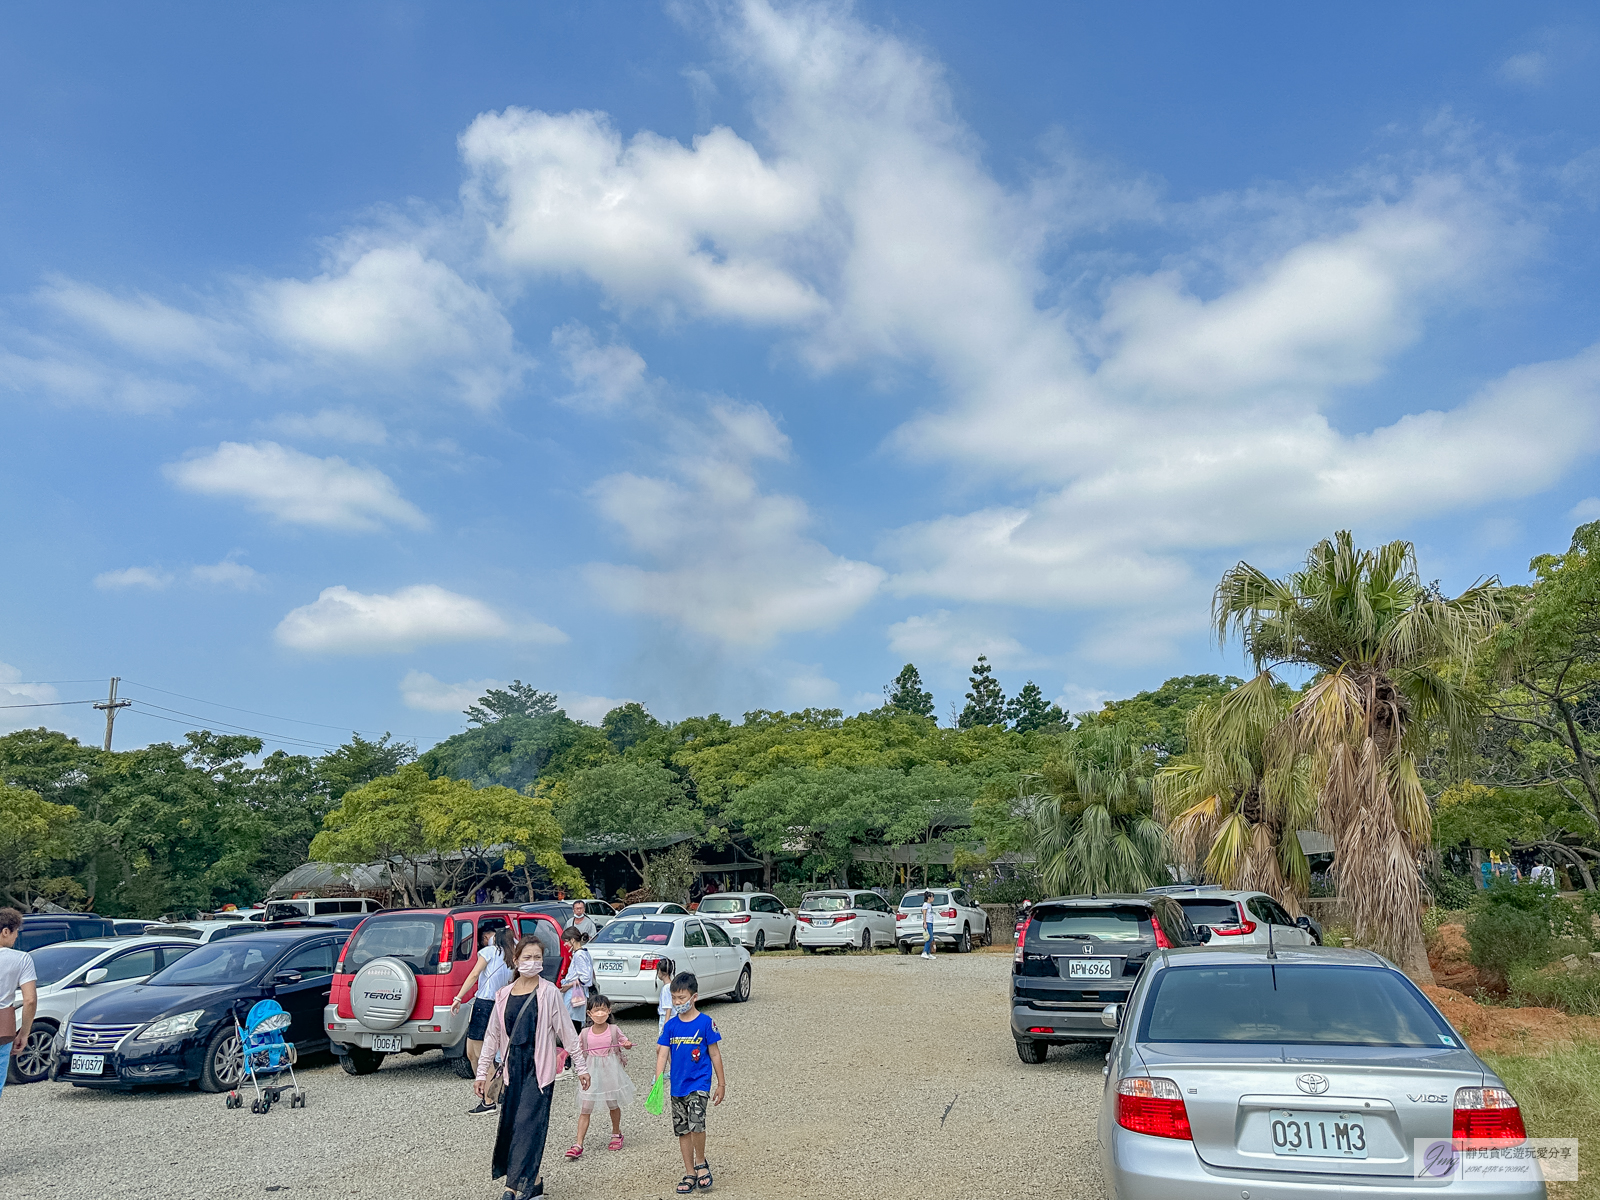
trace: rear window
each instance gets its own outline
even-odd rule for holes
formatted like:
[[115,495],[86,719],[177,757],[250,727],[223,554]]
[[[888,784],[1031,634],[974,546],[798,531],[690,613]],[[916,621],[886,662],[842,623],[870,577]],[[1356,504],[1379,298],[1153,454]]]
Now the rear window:
[[49,945],[31,952],[38,986],[43,987],[56,983],[87,962],[106,951],[106,946],[89,947],[68,942]]
[[674,922],[619,918],[607,924],[590,944],[633,944],[664,945],[669,942],[674,928]]
[[742,898],[730,897],[713,897],[701,901],[699,910],[702,914],[713,913],[738,913],[745,911],[745,902]]
[[851,907],[849,898],[841,895],[812,895],[804,898],[800,907],[802,911],[842,911]]
[[1265,963],[1222,967],[1173,967],[1159,973],[1142,1013],[1139,1040],[1152,1042],[1271,1043],[1420,1047],[1459,1046],[1459,1042],[1412,985],[1397,973],[1380,968],[1334,965],[1270,965]]
[[403,961],[415,971],[432,971],[439,961],[444,919],[443,915],[406,914],[390,916],[379,915],[368,918],[355,934],[344,957],[344,970],[353,973],[375,958],[392,957]]
[[292,919],[308,915],[309,903],[303,900],[269,902],[265,909],[265,920],[270,921],[276,921]]
[[1238,905],[1233,901],[1217,899],[1197,900],[1183,900],[1177,901],[1193,925],[1227,926],[1240,924]]
[[1078,941],[1092,939],[1104,941],[1137,941],[1152,938],[1148,910],[1107,906],[1103,908],[1034,908],[1028,937],[1051,941]]
[[[924,892],[906,892],[900,903],[900,908],[906,910],[918,910],[923,903]],[[949,893],[935,890],[932,894],[932,902],[935,907],[949,904]]]
[[266,965],[282,948],[280,944],[259,936],[254,938],[216,941],[197,948],[175,964],[156,974],[147,981],[152,986],[196,987],[241,984],[254,981]]

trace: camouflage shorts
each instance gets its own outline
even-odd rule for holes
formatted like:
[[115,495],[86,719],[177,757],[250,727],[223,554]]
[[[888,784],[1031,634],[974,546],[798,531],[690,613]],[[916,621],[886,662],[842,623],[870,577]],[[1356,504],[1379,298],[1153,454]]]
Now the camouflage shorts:
[[704,1133],[706,1129],[706,1112],[709,1093],[705,1091],[696,1091],[683,1096],[671,1096],[671,1104],[674,1132],[675,1136],[681,1137],[694,1133]]

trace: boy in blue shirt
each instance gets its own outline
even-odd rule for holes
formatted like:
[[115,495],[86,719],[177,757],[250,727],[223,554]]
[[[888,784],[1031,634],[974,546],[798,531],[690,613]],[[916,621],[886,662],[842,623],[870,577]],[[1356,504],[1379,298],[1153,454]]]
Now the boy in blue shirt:
[[665,1024],[658,1039],[657,1075],[670,1068],[670,1088],[673,1123],[686,1173],[675,1189],[680,1196],[711,1189],[714,1180],[705,1156],[707,1100],[719,1106],[726,1092],[719,1044],[722,1038],[711,1018],[697,1010],[698,982],[693,972],[680,972],[670,981],[673,1015]]

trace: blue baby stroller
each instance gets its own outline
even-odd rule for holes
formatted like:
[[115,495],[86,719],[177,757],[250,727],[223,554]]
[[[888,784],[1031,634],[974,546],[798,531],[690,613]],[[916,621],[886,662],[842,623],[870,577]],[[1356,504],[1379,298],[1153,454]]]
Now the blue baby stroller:
[[[242,1055],[242,1065],[255,1090],[255,1098],[250,1105],[252,1113],[266,1114],[273,1104],[280,1102],[285,1091],[290,1091],[290,1108],[305,1108],[306,1095],[293,1074],[297,1053],[294,1045],[285,1041],[282,1033],[290,1026],[291,1018],[276,1000],[264,999],[252,1006],[241,1029],[236,1009],[233,1015]],[[226,1096],[225,1107],[231,1109],[243,1107],[244,1099],[236,1088]],[[289,1085],[278,1082],[285,1071],[289,1075]]]

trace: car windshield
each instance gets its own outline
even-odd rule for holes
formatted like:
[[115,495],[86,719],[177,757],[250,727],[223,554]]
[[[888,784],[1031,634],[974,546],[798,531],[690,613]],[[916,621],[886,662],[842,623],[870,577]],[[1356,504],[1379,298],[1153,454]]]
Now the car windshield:
[[1138,1040],[1147,1042],[1272,1043],[1421,1047],[1459,1046],[1452,1031],[1436,1016],[1413,986],[1397,973],[1381,968],[1327,964],[1277,965],[1262,963],[1211,967],[1173,967],[1159,973],[1143,1011]]
[[368,917],[357,931],[344,956],[344,971],[353,973],[372,960],[382,957],[392,957],[404,962],[414,971],[431,971],[439,961],[444,919],[443,915],[411,913]]
[[800,907],[802,911],[841,911],[850,907],[849,897],[841,895],[812,895],[804,898]]
[[1035,907],[1029,931],[1030,936],[1046,940],[1069,940],[1136,941],[1149,937],[1149,910],[1106,906],[1102,908]]
[[674,922],[650,920],[620,918],[609,922],[591,942],[591,944],[631,944],[664,945],[669,942],[674,928]]
[[57,983],[87,962],[106,951],[106,946],[87,946],[71,943],[61,943],[46,946],[30,952],[36,974],[37,985],[42,987]]
[[[899,908],[907,910],[920,909],[924,901],[924,892],[917,891],[906,893],[900,903]],[[947,892],[934,891],[932,895],[931,903],[936,907],[945,905],[949,903],[949,896]]]
[[742,898],[730,897],[711,897],[701,901],[699,912],[703,914],[720,913],[736,913],[745,911],[745,902]]
[[249,939],[227,939],[206,944],[186,954],[175,964],[152,976],[146,983],[153,986],[191,987],[242,984],[253,981],[281,948],[281,944],[258,937]]
[[1192,923],[1197,925],[1224,926],[1236,925],[1240,923],[1238,907],[1235,901],[1218,899],[1194,900],[1183,899],[1178,902]]

